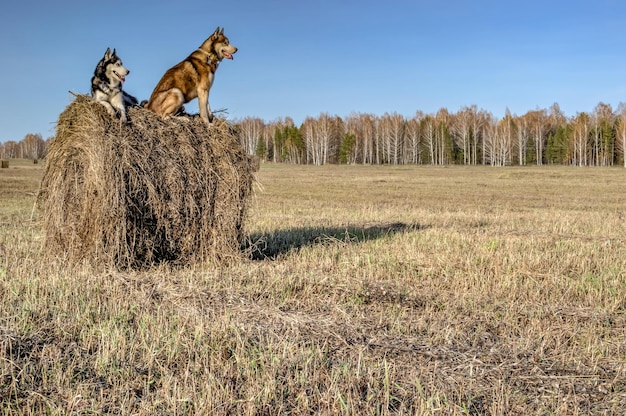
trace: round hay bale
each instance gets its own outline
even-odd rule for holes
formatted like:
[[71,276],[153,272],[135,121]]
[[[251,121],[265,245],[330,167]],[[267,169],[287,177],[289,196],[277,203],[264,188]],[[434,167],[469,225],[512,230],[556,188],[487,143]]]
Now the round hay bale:
[[198,117],[172,117],[165,120],[144,108],[129,108],[128,113],[130,124],[124,125],[88,96],[78,95],[59,117],[55,137],[50,145],[37,204],[43,215],[44,255],[63,259],[70,265],[88,263],[99,268],[145,268],[161,262],[183,265],[240,258],[246,202],[251,193],[255,169],[225,120],[216,118],[209,127]]

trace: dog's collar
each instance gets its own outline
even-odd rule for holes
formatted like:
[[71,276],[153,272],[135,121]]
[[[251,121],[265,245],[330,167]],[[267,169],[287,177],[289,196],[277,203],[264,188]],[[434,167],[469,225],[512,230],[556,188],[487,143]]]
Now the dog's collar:
[[121,91],[121,87],[114,88],[109,86],[110,85],[106,82],[103,81],[98,84],[99,89],[106,94],[110,95],[114,95],[120,92]]
[[208,60],[209,62],[214,61],[217,63],[218,63],[222,60],[219,58],[219,55],[215,53],[205,51],[205,50],[198,48],[197,51],[199,51],[208,56]]
[[112,93],[113,91],[113,89],[109,87],[107,83],[103,82],[101,82],[99,86],[102,91],[108,94]]

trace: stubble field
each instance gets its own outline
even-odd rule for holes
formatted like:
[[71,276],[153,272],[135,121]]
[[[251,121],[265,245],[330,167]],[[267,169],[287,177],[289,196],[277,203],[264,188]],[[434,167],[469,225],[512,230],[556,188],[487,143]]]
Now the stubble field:
[[626,402],[626,170],[615,168],[526,167],[522,168],[261,165],[247,223],[250,257],[227,266],[174,268],[163,265],[148,271],[94,273],[87,269],[65,270],[61,264],[39,262],[41,235],[34,202],[43,166],[12,160],[10,169],[0,169],[0,415],[78,414],[171,415],[290,415],[313,414],[354,415],[462,415],[530,415],[623,414]]

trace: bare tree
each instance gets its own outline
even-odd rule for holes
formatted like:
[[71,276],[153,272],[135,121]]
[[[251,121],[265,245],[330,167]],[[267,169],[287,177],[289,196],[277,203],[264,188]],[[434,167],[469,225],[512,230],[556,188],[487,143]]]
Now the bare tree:
[[274,137],[275,123],[266,123],[263,130],[260,144],[259,155],[262,159],[271,161],[276,162],[276,159],[274,149]]
[[546,110],[535,110],[527,113],[527,117],[529,118],[531,130],[531,137],[533,141],[535,149],[536,165],[543,165],[543,157],[545,149],[546,139],[546,133],[548,129],[547,115]]
[[[482,146],[484,135],[484,131],[489,122],[491,118],[491,114],[483,110],[477,112],[475,106],[470,107],[472,114],[472,134],[471,138],[472,154],[471,156],[472,160],[471,164],[476,165],[478,164],[478,148]],[[484,163],[484,155],[483,157],[483,165]]]
[[388,163],[396,165],[402,162],[403,155],[402,154],[404,139],[405,120],[402,116],[396,113],[390,114],[386,113],[380,120],[381,130],[381,137],[384,143],[383,150],[384,155],[383,160]]
[[618,106],[617,113],[618,111],[617,135],[616,146],[617,150],[621,153],[623,160],[624,168],[626,168],[626,103],[621,102]]
[[568,151],[568,159],[571,164],[579,166],[588,166],[588,149],[590,130],[590,119],[588,114],[583,112],[578,114],[572,122],[572,137]]
[[331,139],[328,157],[327,163],[338,163],[339,150],[342,139],[344,138],[346,133],[346,129],[345,124],[342,118],[338,116],[334,116],[332,119],[332,131],[333,135]]
[[322,113],[317,119],[307,118],[303,124],[302,135],[305,143],[306,151],[306,162],[318,165],[334,162],[336,159],[336,154],[339,146],[340,138],[343,134],[343,122],[337,117],[332,117],[326,113]]
[[406,163],[418,164],[422,164],[421,153],[422,152],[421,145],[421,121],[424,117],[423,113],[418,111],[413,118],[407,120],[405,134],[405,149],[404,151]]
[[460,148],[463,154],[463,165],[471,164],[472,156],[471,142],[472,132],[472,127],[475,121],[476,115],[476,110],[475,106],[473,108],[467,107],[462,108],[460,111],[453,116],[450,131],[451,131],[454,143]]
[[484,156],[486,161],[492,166],[504,166],[510,163],[512,147],[511,144],[511,131],[510,120],[505,117],[505,118],[497,122],[493,120],[488,124],[485,130],[485,135],[483,140],[484,144]]
[[239,127],[238,136],[241,143],[246,153],[250,155],[256,155],[259,147],[259,144],[262,138],[263,132],[265,125],[264,121],[262,119],[254,117],[246,117],[238,123]]
[[528,145],[530,136],[531,126],[531,121],[527,114],[516,118],[516,132],[518,156],[518,165],[526,165],[526,161],[528,150]]
[[451,146],[451,140],[448,127],[450,118],[450,114],[446,108],[441,108],[436,114],[435,118],[437,122],[436,140],[438,163],[436,164],[443,165],[449,163],[451,154],[450,144]]
[[358,114],[353,113],[346,117],[345,124],[346,134],[350,135],[354,138],[354,142],[348,154],[345,155],[347,163],[357,163],[358,159],[362,152],[361,149],[364,143],[362,139],[363,135],[363,127],[360,122]]
[[305,162],[308,164],[312,163],[316,165],[317,158],[317,154],[313,154],[313,149],[316,149],[318,147],[313,143],[316,141],[315,124],[315,120],[311,117],[307,117],[302,124],[301,129],[302,135],[305,143],[306,153]]
[[16,156],[20,158],[35,159],[39,159],[43,157],[45,152],[45,143],[40,133],[35,134],[29,133],[18,143],[18,153]]
[[421,122],[421,128],[422,138],[428,154],[429,158],[429,163],[434,165],[438,163],[439,159],[437,156],[437,130],[436,121],[431,115],[427,115]]
[[593,114],[593,150],[594,164],[597,166],[608,166],[613,164],[614,148],[613,114],[610,104],[600,102],[595,108]]
[[496,123],[492,120],[486,125],[484,130],[483,145],[483,164],[487,164],[488,161],[493,167],[497,156],[497,142],[498,128]]
[[285,160],[286,153],[282,131],[286,123],[284,119],[280,118],[272,123],[273,129],[271,133],[272,141],[273,154],[273,158],[275,162],[284,162]]
[[503,166],[512,164],[512,158],[514,150],[513,144],[516,133],[517,128],[514,117],[507,107],[504,119],[500,122],[502,126],[501,131],[502,138],[499,142],[501,143],[500,154],[501,161]]
[[4,143],[4,144],[0,149],[2,152],[0,155],[2,159],[11,159],[20,157],[19,155],[20,151],[20,147],[17,142],[13,141],[9,141]]
[[376,132],[376,128],[377,120],[374,116],[365,114],[361,116],[362,122],[362,139],[363,143],[362,150],[363,154],[362,163],[369,164],[374,163],[374,144]]
[[351,159],[356,163],[370,164],[373,163],[374,153],[374,149],[375,127],[376,121],[374,116],[367,114],[352,114],[346,118],[345,125],[346,133],[354,135],[355,141],[352,151],[352,155]]

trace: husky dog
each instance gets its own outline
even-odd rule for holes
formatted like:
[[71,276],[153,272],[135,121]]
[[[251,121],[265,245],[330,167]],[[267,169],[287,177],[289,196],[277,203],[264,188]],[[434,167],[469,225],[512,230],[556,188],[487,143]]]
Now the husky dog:
[[176,114],[184,104],[198,97],[199,110],[201,118],[207,123],[211,122],[213,117],[208,100],[209,94],[218,65],[225,58],[233,60],[233,55],[238,49],[229,43],[229,39],[224,34],[224,28],[217,27],[214,33],[202,43],[200,47],[181,62],[167,70],[155,88],[145,107],[164,117]]
[[122,61],[117,55],[115,48],[111,54],[110,48],[108,48],[94,71],[94,75],[91,80],[91,93],[93,98],[98,102],[105,106],[108,112],[112,115],[119,113],[121,121],[127,123],[126,106],[138,105],[138,100],[122,90],[122,85],[130,71],[124,67]]

